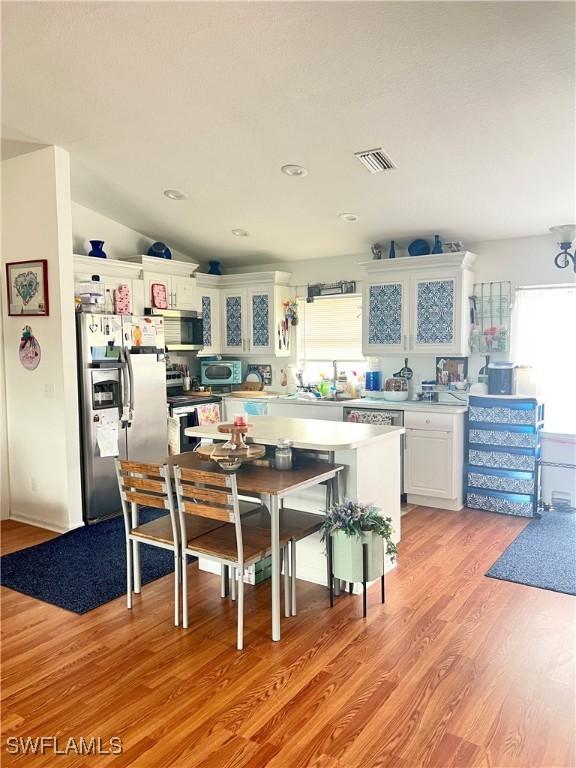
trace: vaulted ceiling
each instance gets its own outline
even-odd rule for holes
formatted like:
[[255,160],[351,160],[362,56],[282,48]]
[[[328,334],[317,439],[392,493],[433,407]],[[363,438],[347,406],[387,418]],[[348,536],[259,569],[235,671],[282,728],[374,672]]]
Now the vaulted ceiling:
[[[573,220],[574,200],[574,3],[556,2],[353,2],[3,2],[3,136],[7,143],[58,144],[71,153],[73,199],[189,254],[247,263],[367,252],[373,241],[435,234],[469,241],[541,234],[551,225]],[[381,146],[397,167],[371,176],[353,153]],[[289,162],[309,169],[305,177],[286,177],[279,169]],[[183,191],[188,199],[173,202],[162,195],[167,187]],[[359,216],[356,223],[343,222],[337,215],[347,212]],[[249,237],[234,237],[235,227],[249,231]]]

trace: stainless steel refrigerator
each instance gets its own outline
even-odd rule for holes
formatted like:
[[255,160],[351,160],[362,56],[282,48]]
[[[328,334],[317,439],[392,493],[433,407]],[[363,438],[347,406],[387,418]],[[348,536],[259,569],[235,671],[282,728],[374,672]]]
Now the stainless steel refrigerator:
[[166,375],[164,357],[164,322],[161,316],[138,317],[117,315],[80,314],[77,328],[82,458],[83,514],[86,522],[92,522],[119,513],[121,506],[114,465],[114,457],[139,461],[161,461],[168,453],[167,436]]

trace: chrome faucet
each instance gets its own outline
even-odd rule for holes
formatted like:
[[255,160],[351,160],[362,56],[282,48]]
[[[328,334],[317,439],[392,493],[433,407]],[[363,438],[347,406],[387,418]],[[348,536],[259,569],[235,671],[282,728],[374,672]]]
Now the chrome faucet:
[[334,393],[336,393],[336,390],[338,378],[338,364],[336,360],[333,360],[333,383]]

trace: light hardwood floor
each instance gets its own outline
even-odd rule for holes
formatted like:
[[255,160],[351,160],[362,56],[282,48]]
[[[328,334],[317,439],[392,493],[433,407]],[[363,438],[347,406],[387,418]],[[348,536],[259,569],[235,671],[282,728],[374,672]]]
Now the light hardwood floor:
[[[219,598],[219,579],[191,566],[190,629],[185,632],[172,626],[172,580],[170,575],[145,587],[130,613],[123,597],[81,617],[2,588],[3,717],[2,766],[120,766],[208,768],[415,768],[421,766],[473,768],[572,768],[576,762],[574,746],[574,597],[486,578],[483,574],[526,524],[522,520],[474,511],[446,512],[419,507],[404,516],[399,568],[387,577],[387,603],[381,607],[377,585],[370,591],[368,620],[361,619],[361,597],[344,595],[330,611],[325,589],[299,581],[299,616],[283,621],[281,643],[270,642],[269,585],[246,589],[244,653],[235,651],[234,605]],[[122,737],[123,755],[13,758],[4,751],[7,736]],[[3,523],[3,551],[11,551],[47,539],[51,534],[12,522]]]

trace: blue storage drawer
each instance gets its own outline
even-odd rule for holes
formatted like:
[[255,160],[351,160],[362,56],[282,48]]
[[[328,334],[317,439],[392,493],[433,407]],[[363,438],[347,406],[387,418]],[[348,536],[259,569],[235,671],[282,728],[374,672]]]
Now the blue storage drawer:
[[469,433],[469,443],[474,444],[513,447],[517,447],[534,448],[538,447],[540,442],[539,433],[531,427],[517,426],[510,425],[508,428],[497,427],[489,428],[482,428],[476,424],[470,424]]
[[537,463],[537,454],[531,449],[511,449],[491,447],[484,448],[480,446],[469,448],[468,455],[469,464],[482,467],[526,471],[535,471]]
[[535,425],[538,420],[538,414],[537,409],[532,406],[526,407],[515,407],[507,406],[489,407],[474,405],[470,406],[468,416],[470,421],[479,422],[504,424]]
[[534,509],[533,496],[522,494],[508,493],[472,488],[468,488],[466,505],[471,508],[511,515],[526,517],[532,517],[534,513]]
[[466,468],[466,483],[468,487],[506,492],[525,494],[533,494],[535,491],[535,477],[534,473],[527,471],[519,471],[496,469],[486,469],[468,464]]

